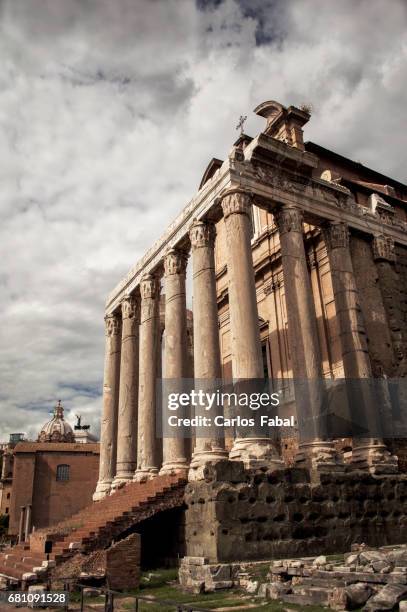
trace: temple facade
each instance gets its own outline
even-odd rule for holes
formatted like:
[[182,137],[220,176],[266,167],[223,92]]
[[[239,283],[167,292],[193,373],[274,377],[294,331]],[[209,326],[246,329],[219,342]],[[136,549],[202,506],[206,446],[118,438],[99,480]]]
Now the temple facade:
[[[264,130],[254,138],[242,134],[234,144],[226,161],[211,160],[197,193],[163,235],[108,296],[105,315],[106,339],[99,478],[94,497],[95,501],[127,482],[175,472],[187,472],[191,480],[202,478],[204,465],[228,458],[248,466],[261,461],[279,470],[289,462],[317,470],[340,470],[342,466],[375,474],[397,474],[403,454],[378,435],[347,441],[345,453],[339,441],[316,435],[314,439],[279,441],[259,435],[226,437],[214,429],[189,441],[179,437],[159,439],[156,432],[156,383],[163,370],[166,379],[183,379],[193,375],[197,380],[274,378],[292,380],[400,378],[406,375],[407,335],[407,186],[303,139],[303,128],[310,118],[309,110],[267,101],[254,110],[266,120]],[[188,349],[192,342],[187,323],[186,277],[187,265],[191,265],[193,294],[193,360]],[[318,393],[293,400],[298,414],[308,403],[316,414],[324,408]],[[165,294],[164,311],[160,317],[161,294]],[[367,405],[369,418],[376,419]],[[360,401],[370,404],[368,395]]]

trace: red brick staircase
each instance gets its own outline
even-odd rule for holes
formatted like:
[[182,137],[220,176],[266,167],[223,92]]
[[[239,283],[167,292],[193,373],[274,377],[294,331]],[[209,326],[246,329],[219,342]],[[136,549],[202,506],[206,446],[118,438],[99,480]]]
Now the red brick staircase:
[[[134,525],[163,511],[182,506],[186,481],[178,475],[159,476],[143,483],[130,483],[103,499],[93,503],[57,526],[52,528],[53,547],[49,559],[58,565],[79,550],[85,552],[107,547],[124,532]],[[20,582],[24,573],[33,573],[33,569],[46,565],[47,555],[43,552],[36,552],[31,549],[31,542],[27,542],[5,549],[0,555],[0,575]],[[37,538],[40,531],[32,537]]]

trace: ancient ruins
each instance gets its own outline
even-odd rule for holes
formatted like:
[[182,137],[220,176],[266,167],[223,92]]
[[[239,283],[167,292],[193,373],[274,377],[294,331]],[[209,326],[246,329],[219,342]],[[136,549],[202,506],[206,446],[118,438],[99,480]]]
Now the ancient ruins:
[[[264,130],[254,138],[241,134],[224,162],[213,158],[205,172],[198,192],[164,234],[108,296],[105,315],[106,339],[99,477],[92,504],[51,529],[36,530],[27,541],[0,554],[0,576],[25,586],[42,580],[56,569],[63,576],[91,571],[95,554],[105,565],[103,572],[123,587],[121,573],[131,542],[136,541],[132,568],[128,567],[128,586],[138,585],[139,568],[180,563],[179,580],[185,590],[204,592],[246,583],[253,594],[294,603],[317,603],[342,609],[367,600],[374,611],[382,600],[398,602],[407,597],[406,553],[395,546],[407,542],[406,396],[390,385],[407,377],[407,186],[303,138],[303,128],[310,118],[310,111],[269,101],[259,105],[254,111],[265,119]],[[383,411],[377,407],[370,384],[359,386],[357,400],[345,393],[341,402],[351,416],[356,412],[365,416],[368,434],[349,437],[323,435],[316,425],[305,438],[299,428],[291,437],[267,435],[256,426],[251,429],[198,428],[189,436],[160,436],[160,410],[157,380],[192,381],[202,387],[215,381],[253,381],[257,380],[308,381],[300,393],[295,385],[291,408],[300,422],[305,413],[310,415],[309,424],[319,424],[325,414],[323,386],[333,381],[380,381]],[[267,583],[253,587],[246,571],[260,562],[272,563]],[[187,307],[187,266],[192,259],[192,313]],[[335,563],[320,556],[347,552],[356,553]],[[381,435],[383,420],[392,424],[391,434]],[[368,548],[388,546],[385,552]]]
[[[267,120],[264,131],[253,139],[241,134],[224,163],[213,159],[206,172],[199,191],[166,232],[109,295],[106,306],[106,342],[100,471],[95,501],[126,482],[179,471],[199,480],[204,464],[229,458],[249,466],[260,460],[272,467],[285,467],[277,444],[264,436],[237,437],[229,444],[219,437],[219,431],[209,430],[205,438],[196,438],[192,450],[183,438],[156,438],[156,383],[162,368],[168,380],[188,377],[185,280],[188,255],[192,255],[193,287],[193,332],[194,375],[196,379],[220,379],[228,370],[233,379],[261,379],[265,374],[264,337],[267,341],[268,374],[310,380],[340,376],[350,379],[403,375],[406,350],[404,293],[406,285],[406,188],[399,183],[334,154],[321,162],[317,145],[303,142],[303,127],[311,117],[307,109],[287,108],[276,102],[263,102],[254,111]],[[366,472],[387,474],[398,472],[397,458],[380,437],[354,440],[352,451],[345,457],[331,439],[314,438],[298,445],[293,462],[315,469],[336,469],[344,463]],[[163,352],[159,318],[161,278],[165,295],[165,346]],[[318,394],[301,399],[301,406],[309,404],[316,415],[321,408]],[[274,318],[282,319],[273,325],[273,309],[264,302],[270,295],[280,304],[274,308]],[[269,247],[263,262],[258,263],[258,249]],[[338,170],[341,161],[345,169],[342,176]],[[368,419],[376,418],[368,406]]]

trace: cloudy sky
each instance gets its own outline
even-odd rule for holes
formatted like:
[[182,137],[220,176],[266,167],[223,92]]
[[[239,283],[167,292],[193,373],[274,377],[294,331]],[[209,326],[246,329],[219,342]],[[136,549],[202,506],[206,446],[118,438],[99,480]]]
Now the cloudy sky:
[[97,430],[101,407],[104,335],[103,314],[105,296],[194,194],[210,157],[225,158],[236,136],[235,126],[241,113],[249,116],[245,132],[256,136],[264,124],[251,110],[260,102],[273,98],[285,104],[311,103],[314,109],[306,137],[405,182],[407,83],[407,6],[405,0],[71,0],[0,0],[0,168],[1,246],[0,275],[2,315],[0,333],[0,442],[12,431],[23,431],[33,437],[58,397],[63,400],[69,420],[78,412]]

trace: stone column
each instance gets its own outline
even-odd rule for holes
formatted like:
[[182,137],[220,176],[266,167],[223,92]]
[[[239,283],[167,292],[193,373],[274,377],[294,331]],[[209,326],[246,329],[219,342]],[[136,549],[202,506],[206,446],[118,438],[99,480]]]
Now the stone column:
[[[229,312],[230,319],[233,380],[263,379],[264,375],[260,336],[254,271],[251,246],[251,196],[239,188],[227,190],[222,199],[222,208],[226,227]],[[261,462],[278,467],[283,464],[271,439],[263,435],[258,426],[252,432],[237,430],[237,435],[230,453],[230,458],[244,462],[247,467],[254,466]],[[254,417],[252,412],[249,416]]]
[[[302,424],[300,431],[299,451],[297,455],[297,462],[316,469],[332,469],[338,464],[338,458],[332,441],[327,438],[323,412],[324,408],[324,388],[322,367],[314,302],[306,258],[303,236],[303,219],[302,212],[298,207],[285,205],[275,210],[274,217],[279,231],[288,325],[288,338],[292,363],[293,377],[295,381],[295,396],[298,421]],[[301,430],[304,434],[301,441]]]
[[[177,389],[177,383],[188,377],[187,348],[186,290],[185,285],[187,254],[181,250],[171,249],[164,258],[165,298],[165,334],[164,371],[166,380],[171,380],[171,392],[181,392],[183,388]],[[177,437],[163,436],[163,463],[160,474],[165,474],[180,471],[185,471],[188,467],[185,439],[180,432]]]
[[138,400],[139,370],[139,336],[140,314],[140,300],[134,296],[128,296],[122,300],[122,333],[119,398],[116,475],[113,484],[113,488],[117,488],[122,484],[132,480],[136,469],[137,459],[137,422]]
[[[352,463],[356,467],[380,473],[389,473],[397,471],[397,459],[391,456],[382,440],[378,436],[381,429],[377,407],[377,398],[368,382],[373,376],[367,345],[365,328],[359,303],[358,294],[349,246],[349,233],[348,226],[344,223],[331,223],[323,230],[329,258],[334,296],[336,313],[339,323],[343,365],[346,378],[354,380],[349,397],[351,414],[352,412],[352,402],[356,402],[358,411],[362,411],[364,420],[370,431],[376,432],[375,437],[369,438],[354,438],[353,442]],[[357,384],[364,378],[366,383]]]
[[25,527],[25,541],[28,541],[30,533],[31,533],[31,513],[32,507],[30,503],[26,506]]
[[140,350],[139,379],[138,435],[137,442],[137,469],[134,476],[134,480],[139,481],[153,477],[158,474],[156,422],[156,387],[161,348],[159,323],[160,287],[160,281],[155,275],[147,274],[142,278],[140,286],[141,299]]
[[[194,299],[193,308],[194,346],[194,375],[199,389],[215,392],[222,379],[221,360],[219,339],[218,318],[214,253],[215,235],[215,228],[213,223],[208,222],[196,221],[190,230],[190,238],[192,250],[193,278],[193,293]],[[197,430],[197,435],[189,473],[189,480],[202,477],[205,463],[223,459],[228,455],[225,449],[223,431],[214,425],[213,420],[217,413],[214,408],[208,414],[212,421],[212,427]]]
[[106,338],[105,353],[103,397],[103,412],[101,424],[99,478],[96,490],[93,496],[95,501],[104,497],[110,490],[116,471],[117,435],[117,428],[120,370],[121,334],[121,318],[117,313],[105,316],[105,332]]
[[22,543],[24,540],[24,535],[25,515],[25,506],[21,506],[20,509],[19,526],[18,539],[18,543]]

